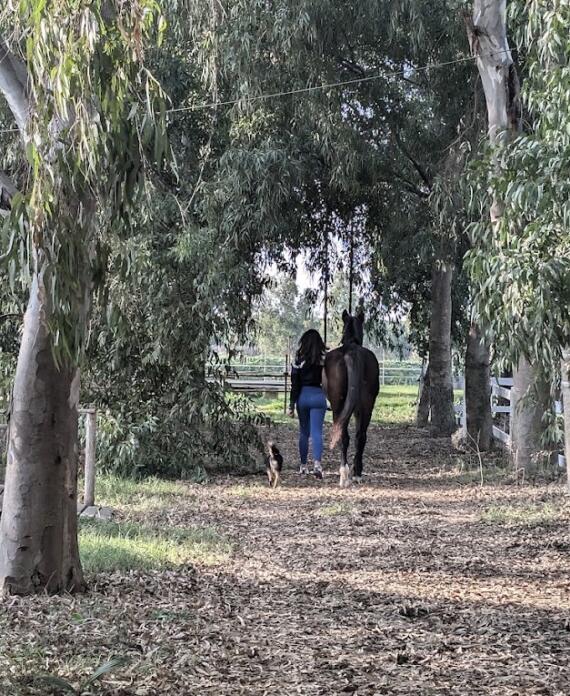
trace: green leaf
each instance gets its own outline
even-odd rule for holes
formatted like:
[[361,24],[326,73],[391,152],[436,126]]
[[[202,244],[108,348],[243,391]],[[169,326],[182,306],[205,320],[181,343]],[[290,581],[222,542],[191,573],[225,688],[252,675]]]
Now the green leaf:
[[89,686],[102,677],[117,668],[125,666],[131,662],[130,658],[123,656],[118,656],[112,658],[103,664],[84,682],[83,686]]

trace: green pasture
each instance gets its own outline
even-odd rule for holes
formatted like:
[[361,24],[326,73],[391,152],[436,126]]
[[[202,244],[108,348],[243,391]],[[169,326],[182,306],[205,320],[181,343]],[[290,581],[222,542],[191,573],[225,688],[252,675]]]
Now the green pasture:
[[[410,423],[414,421],[416,405],[418,396],[418,385],[386,385],[381,388],[374,410],[373,422],[388,425]],[[260,412],[270,417],[277,423],[283,423],[290,422],[290,418],[284,413],[284,399],[282,394],[277,397],[270,398],[264,397],[253,398],[256,409]],[[462,391],[455,390],[455,399],[458,404],[462,397]],[[325,419],[330,422],[333,416],[329,410]]]

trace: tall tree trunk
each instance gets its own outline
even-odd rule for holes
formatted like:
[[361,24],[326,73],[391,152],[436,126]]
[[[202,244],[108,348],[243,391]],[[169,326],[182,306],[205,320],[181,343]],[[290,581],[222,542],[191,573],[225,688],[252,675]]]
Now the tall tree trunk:
[[450,436],[456,428],[455,416],[453,404],[453,386],[451,348],[451,317],[452,307],[451,290],[453,271],[451,264],[441,262],[434,266],[432,273],[432,306],[430,326],[429,353],[431,422],[435,435]]
[[566,463],[567,481],[567,486],[570,492],[570,347],[564,347],[562,352],[561,371],[561,388],[564,413],[564,451]]
[[9,427],[9,442],[3,510],[0,520],[0,591],[9,594],[27,594],[37,591],[57,592],[63,590],[82,590],[84,586],[77,541],[77,486],[79,369],[55,363],[47,323],[50,315],[49,292],[42,275],[35,275],[32,284],[29,303],[26,312],[14,387]]
[[483,340],[480,330],[476,325],[472,323],[468,336],[465,360],[465,392],[464,397],[467,444],[482,451],[486,451],[490,449],[492,441],[492,423],[490,373],[490,360],[489,349]]
[[416,425],[419,427],[426,427],[428,424],[430,413],[430,387],[429,362],[426,371],[420,376],[419,395],[416,414]]
[[[506,147],[511,139],[521,131],[522,120],[519,79],[511,55],[507,37],[506,16],[506,0],[474,0],[472,19],[466,23],[472,52],[477,57],[477,64],[484,90],[488,115],[489,140],[494,148]],[[528,473],[533,474],[532,453],[539,450],[541,429],[538,418],[537,405],[527,400],[521,401],[522,393],[526,391],[534,378],[534,369],[523,360],[514,373],[515,390],[511,404],[517,404],[511,415],[513,433],[513,454],[517,468],[528,467]],[[494,198],[490,213],[492,225],[496,228],[503,213],[503,204],[500,199]],[[496,157],[495,161],[498,168],[500,159]]]
[[542,421],[543,415],[549,409],[550,393],[548,385],[539,379],[534,368],[525,358],[521,358],[517,367],[513,374],[513,386],[511,392],[511,443],[512,453],[516,469],[524,471],[526,476],[535,477],[540,463],[538,454],[544,449],[541,443],[541,438],[544,428]]

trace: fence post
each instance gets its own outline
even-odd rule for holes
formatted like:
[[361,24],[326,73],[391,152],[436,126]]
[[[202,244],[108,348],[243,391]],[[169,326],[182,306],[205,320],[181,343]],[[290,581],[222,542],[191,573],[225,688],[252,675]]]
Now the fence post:
[[465,378],[464,373],[460,378],[459,383],[460,387],[463,391],[461,405],[461,417],[460,421],[462,437],[467,441],[467,429],[466,406],[466,401]]
[[95,456],[96,448],[96,410],[93,408],[84,410],[86,416],[85,439],[85,474],[84,497],[83,502],[85,506],[93,506],[95,503],[95,484],[96,462]]
[[284,384],[284,415],[287,415],[288,396],[287,392],[288,384],[289,358],[289,345],[288,347],[288,351],[285,356]]

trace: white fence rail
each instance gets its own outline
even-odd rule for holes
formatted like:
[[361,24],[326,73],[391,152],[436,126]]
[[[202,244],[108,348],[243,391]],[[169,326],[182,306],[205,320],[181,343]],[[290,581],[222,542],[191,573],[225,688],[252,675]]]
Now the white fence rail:
[[[83,452],[84,458],[84,485],[83,506],[87,507],[95,505],[96,452],[96,409],[93,407],[78,408],[78,415],[85,417],[85,447]],[[7,424],[0,424],[0,456],[7,447],[6,439],[7,435]],[[2,480],[0,477],[0,490],[2,487]],[[0,501],[0,513],[1,511],[1,499]]]
[[[509,420],[508,430],[503,429],[495,423],[493,423],[493,438],[504,444],[507,448],[511,446],[511,416],[512,412],[511,401],[511,391],[513,384],[513,378],[494,378],[491,379],[491,405],[493,417],[498,414],[509,414]],[[465,398],[456,409],[456,413],[462,426],[464,425],[465,413]],[[562,468],[566,468],[566,460],[564,454],[558,453],[558,465]],[[556,414],[562,414],[564,411],[562,402],[556,401],[554,405]],[[498,399],[502,399],[508,402],[508,405],[500,405],[497,403]],[[464,382],[462,381],[461,387],[464,388]]]
[[[255,393],[255,392],[280,393],[286,392],[289,387],[288,377],[289,365],[284,360],[279,363],[275,361],[233,364],[227,368],[224,377],[224,383],[230,390],[237,391]],[[421,373],[421,363],[389,361],[379,360],[381,385],[390,384],[417,384]]]

